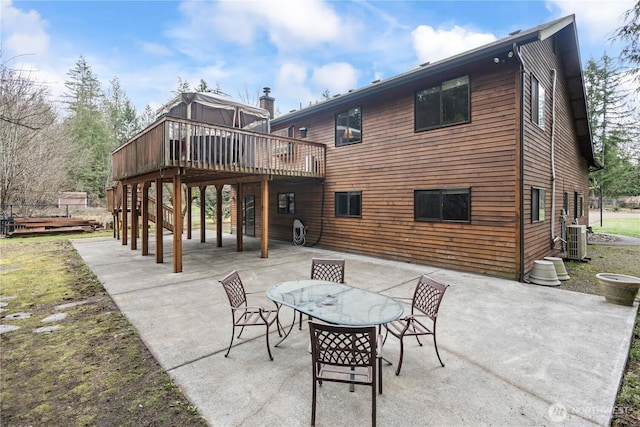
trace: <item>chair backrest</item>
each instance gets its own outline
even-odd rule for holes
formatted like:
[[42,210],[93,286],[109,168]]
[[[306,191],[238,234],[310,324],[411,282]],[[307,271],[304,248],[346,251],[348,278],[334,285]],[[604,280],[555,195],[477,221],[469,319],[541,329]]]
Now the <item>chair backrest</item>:
[[376,326],[344,326],[310,322],[310,327],[312,358],[314,364],[319,363],[336,366],[357,367],[375,367],[376,357]]
[[412,305],[412,311],[417,310],[428,316],[434,321],[437,316],[438,310],[443,297],[446,290],[449,285],[440,282],[426,275],[422,275],[417,284],[414,295]]
[[234,270],[222,279],[220,281],[224,288],[229,300],[231,306],[235,308],[239,307],[242,305],[246,305],[246,294],[241,280],[238,273]]
[[311,279],[320,280],[324,280],[339,283],[344,283],[345,259],[324,259],[312,258],[311,275]]

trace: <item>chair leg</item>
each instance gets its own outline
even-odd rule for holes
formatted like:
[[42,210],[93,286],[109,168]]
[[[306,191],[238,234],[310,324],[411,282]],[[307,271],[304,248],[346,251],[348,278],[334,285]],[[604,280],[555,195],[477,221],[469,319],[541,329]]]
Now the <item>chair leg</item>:
[[269,341],[269,325],[267,325],[266,330],[266,342],[268,354],[271,361],[273,361],[273,357],[270,350]]
[[225,355],[225,357],[228,357],[228,355],[232,346],[233,340],[234,340],[235,332],[235,325],[233,325],[231,340],[230,344],[227,351]]
[[240,338],[242,333],[243,333],[244,329],[245,326],[243,325],[237,337],[238,338]]
[[379,357],[378,360],[378,380],[379,392],[381,395],[383,391],[382,382],[382,357]]
[[437,345],[435,329],[434,330],[433,337],[436,354],[442,367],[444,367],[445,366],[440,357]]
[[400,372],[402,364],[403,358],[404,345],[403,341],[403,337],[400,337],[400,353],[398,365],[396,372],[396,376],[398,376]]
[[372,426],[375,427],[376,425],[376,389],[375,384],[371,384],[372,394]]
[[313,381],[312,398],[312,407],[311,422],[311,426],[315,426],[316,410],[316,380],[314,377]]

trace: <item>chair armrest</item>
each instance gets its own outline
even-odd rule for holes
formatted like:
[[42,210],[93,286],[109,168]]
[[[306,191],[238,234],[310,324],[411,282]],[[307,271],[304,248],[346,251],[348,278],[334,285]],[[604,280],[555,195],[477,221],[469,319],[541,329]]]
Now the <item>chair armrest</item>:
[[260,306],[244,306],[240,307],[232,308],[234,310],[243,311],[260,312],[264,312],[277,311],[275,310],[267,310]]

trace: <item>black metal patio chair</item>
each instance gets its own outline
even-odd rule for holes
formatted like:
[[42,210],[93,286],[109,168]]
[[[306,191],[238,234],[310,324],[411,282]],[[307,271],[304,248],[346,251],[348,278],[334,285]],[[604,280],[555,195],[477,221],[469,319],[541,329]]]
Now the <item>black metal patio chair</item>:
[[259,306],[248,306],[247,303],[246,293],[239,274],[234,270],[222,279],[220,281],[224,288],[230,303],[232,316],[232,332],[231,341],[228,349],[225,355],[227,357],[233,344],[236,327],[241,327],[238,337],[239,339],[246,326],[262,326],[266,327],[266,344],[270,360],[273,360],[269,344],[269,328],[275,322],[277,326],[279,336],[282,336],[278,319],[278,310],[276,304],[276,309],[267,310]]
[[[422,275],[418,281],[412,299],[396,298],[400,300],[410,300],[412,303],[411,314],[389,323],[385,325],[386,332],[384,339],[386,341],[387,335],[390,333],[400,340],[400,355],[396,375],[399,375],[402,366],[404,347],[404,338],[408,336],[415,336],[420,346],[423,346],[419,339],[420,336],[432,335],[436,354],[442,367],[445,366],[440,357],[438,350],[436,336],[436,323],[440,304],[445,292],[449,285],[440,282],[426,275]],[[428,326],[426,323],[432,323]]]
[[311,420],[311,426],[315,426],[316,412],[317,385],[321,386],[323,382],[334,382],[370,386],[372,403],[372,425],[376,426],[376,383],[380,394],[382,391],[382,351],[383,337],[377,333],[375,326],[358,327],[333,325],[311,321],[309,324],[313,372],[312,409]]

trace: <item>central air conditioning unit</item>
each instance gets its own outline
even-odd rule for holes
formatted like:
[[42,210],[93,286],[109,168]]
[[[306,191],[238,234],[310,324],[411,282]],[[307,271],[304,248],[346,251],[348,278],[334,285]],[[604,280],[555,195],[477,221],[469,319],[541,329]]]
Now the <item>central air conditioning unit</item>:
[[567,258],[573,260],[582,260],[587,257],[587,233],[585,225],[569,225],[567,228]]

